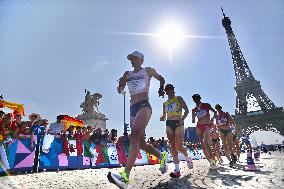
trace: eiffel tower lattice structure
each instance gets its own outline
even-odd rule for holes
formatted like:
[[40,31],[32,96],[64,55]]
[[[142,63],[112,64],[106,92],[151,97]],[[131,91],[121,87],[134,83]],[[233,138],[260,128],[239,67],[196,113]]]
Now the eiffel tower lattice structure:
[[243,55],[231,26],[231,22],[230,18],[225,16],[222,8],[223,15],[222,24],[226,32],[228,40],[233,62],[235,72],[236,82],[235,90],[236,92],[236,101],[235,118],[236,124],[249,134],[253,130],[247,128],[253,128],[267,130],[273,130],[275,127],[283,136],[284,132],[284,114],[283,107],[277,107],[270,99],[265,93],[262,89],[259,81],[255,79]]

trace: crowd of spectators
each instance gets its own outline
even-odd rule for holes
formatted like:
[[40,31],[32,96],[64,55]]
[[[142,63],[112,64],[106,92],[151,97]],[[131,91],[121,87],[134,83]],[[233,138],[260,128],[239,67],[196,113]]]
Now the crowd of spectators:
[[48,120],[42,118],[39,114],[33,113],[29,116],[29,121],[22,121],[22,114],[12,113],[6,113],[1,110],[0,113],[0,142],[7,142],[13,138],[16,139],[25,139],[30,138],[31,144],[32,149],[35,144],[32,139],[36,134],[37,138],[37,145],[45,134],[52,134],[56,138],[63,138],[67,140],[73,139],[80,141],[86,140],[91,143],[98,144],[106,146],[107,143],[115,143],[117,140],[117,132],[114,128],[110,131],[106,128],[103,132],[101,128],[95,128],[91,126],[83,127],[70,125],[68,129],[65,130],[65,126],[62,122],[63,117],[59,115],[57,118],[56,122],[49,124]]
[[[8,142],[11,138],[22,139],[30,138],[31,143],[30,144],[33,149],[36,145],[32,139],[35,134],[37,137],[37,144],[39,144],[44,135],[48,134],[52,134],[56,138],[63,138],[65,142],[65,146],[69,144],[66,141],[71,140],[76,140],[77,144],[85,144],[88,146],[92,144],[101,145],[106,147],[108,143],[129,144],[129,137],[127,133],[117,138],[117,132],[114,128],[110,131],[107,129],[103,130],[100,128],[95,128],[91,126],[84,127],[76,126],[70,126],[66,131],[64,125],[62,122],[63,117],[59,115],[54,123],[49,124],[48,120],[42,118],[39,114],[33,113],[29,116],[29,121],[22,121],[22,114],[13,113],[6,113],[0,110],[0,142]],[[154,146],[154,147],[163,151],[165,149],[170,147],[169,143],[170,142],[163,137],[159,139],[154,139],[153,137],[149,137],[147,141]],[[189,142],[185,142],[184,145],[191,150],[200,149],[200,144],[197,144]]]

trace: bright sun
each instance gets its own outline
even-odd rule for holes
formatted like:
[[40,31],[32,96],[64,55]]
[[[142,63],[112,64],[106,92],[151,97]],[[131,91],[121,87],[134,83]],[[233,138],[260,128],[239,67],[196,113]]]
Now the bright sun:
[[166,24],[165,24],[160,28],[158,33],[157,34],[158,39],[160,40],[161,44],[162,45],[168,48],[168,49],[172,49],[177,47],[181,42],[185,35],[185,34],[182,29],[178,24],[171,22]]

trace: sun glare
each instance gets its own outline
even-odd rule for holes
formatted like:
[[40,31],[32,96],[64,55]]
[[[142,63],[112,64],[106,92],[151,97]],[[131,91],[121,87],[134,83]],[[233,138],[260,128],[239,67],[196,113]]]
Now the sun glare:
[[162,46],[164,46],[171,49],[178,47],[178,46],[181,42],[183,37],[184,39],[185,35],[185,34],[182,29],[178,24],[171,22],[170,23],[164,24],[159,30],[158,35],[157,33],[158,38],[160,41]]

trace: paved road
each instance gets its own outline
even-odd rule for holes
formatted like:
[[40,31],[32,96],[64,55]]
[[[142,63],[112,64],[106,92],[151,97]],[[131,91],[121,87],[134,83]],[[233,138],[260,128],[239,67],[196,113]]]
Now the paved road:
[[[257,189],[270,188],[275,189],[284,188],[284,153],[275,152],[271,155],[267,154],[261,154],[261,161],[256,163],[260,170],[259,172],[252,172],[244,171],[245,163],[245,154],[241,158],[242,163],[241,163],[235,168],[229,168],[226,161],[223,166],[213,171],[209,171],[209,165],[206,160],[202,160],[194,161],[194,168],[191,170],[187,170],[185,162],[181,162],[181,170],[182,174],[181,178],[177,179],[170,178],[168,173],[163,175],[158,171],[158,165],[151,165],[134,167],[132,174],[130,178],[132,181],[129,188],[149,188],[153,189],[166,188],[170,189],[199,188],[259,188]],[[21,188],[21,189],[38,188],[43,189],[47,188],[50,189],[54,188],[58,189],[73,188],[77,189],[82,188],[92,189],[97,188],[118,188],[109,182],[106,177],[109,169],[95,169],[68,171],[46,172],[23,175],[0,177],[0,189]],[[171,162],[169,165],[169,171],[174,170],[174,166]],[[119,169],[110,169],[114,171]]]

